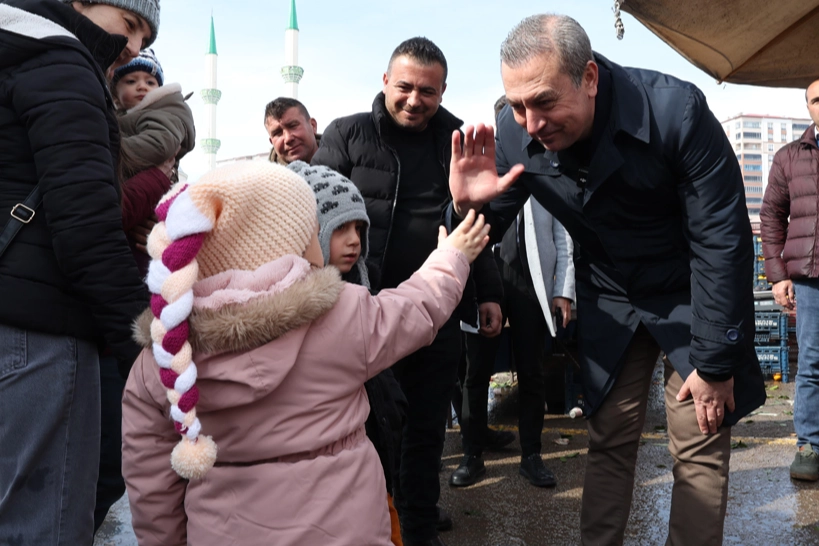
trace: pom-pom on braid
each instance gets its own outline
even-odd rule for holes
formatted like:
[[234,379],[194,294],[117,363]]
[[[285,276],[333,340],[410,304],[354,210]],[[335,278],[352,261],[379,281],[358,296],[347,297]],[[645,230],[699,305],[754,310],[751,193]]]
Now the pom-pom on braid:
[[151,327],[154,356],[160,367],[160,378],[171,404],[170,412],[177,431],[184,437],[172,452],[171,465],[180,476],[187,479],[198,479],[204,476],[216,460],[217,446],[210,437],[200,436],[201,427],[195,408],[199,398],[199,391],[195,384],[197,373],[188,339],[189,333],[188,319],[193,309],[193,286],[197,279],[199,270],[196,257],[208,232],[213,229],[213,222],[195,206],[186,192],[188,186],[182,186],[177,192],[171,191],[155,210],[160,221],[150,235],[148,247],[152,259],[147,280],[151,295],[151,307],[154,317]]

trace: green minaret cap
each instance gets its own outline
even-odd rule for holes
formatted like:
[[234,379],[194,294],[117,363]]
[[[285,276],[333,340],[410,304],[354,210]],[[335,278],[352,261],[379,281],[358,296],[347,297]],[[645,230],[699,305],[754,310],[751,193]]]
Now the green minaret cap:
[[298,27],[296,9],[296,5],[295,0],[291,0],[290,13],[289,25],[288,25],[287,29],[299,30]]
[[213,16],[211,18],[210,39],[208,55],[209,54],[217,55],[214,21]]

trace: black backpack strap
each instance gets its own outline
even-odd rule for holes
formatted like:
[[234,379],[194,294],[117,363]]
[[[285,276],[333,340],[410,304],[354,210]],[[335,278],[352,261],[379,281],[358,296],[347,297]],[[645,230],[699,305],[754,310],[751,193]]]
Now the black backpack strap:
[[10,217],[0,236],[0,257],[5,252],[8,246],[17,234],[23,225],[27,224],[34,218],[36,210],[40,205],[43,199],[40,194],[39,185],[35,187],[23,202],[15,205],[10,212]]

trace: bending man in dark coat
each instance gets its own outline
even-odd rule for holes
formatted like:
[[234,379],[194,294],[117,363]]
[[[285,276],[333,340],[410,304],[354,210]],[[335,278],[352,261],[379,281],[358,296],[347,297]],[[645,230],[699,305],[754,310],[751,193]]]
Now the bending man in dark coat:
[[497,143],[492,140],[492,129],[467,127],[463,150],[455,133],[450,183],[455,217],[484,206],[497,240],[531,195],[563,224],[574,240],[581,365],[583,369],[590,441],[581,516],[582,544],[622,544],[632,496],[635,464],[653,369],[661,349],[672,363],[665,370],[669,447],[675,462],[668,544],[721,544],[726,506],[730,451],[730,426],[765,401],[764,384],[753,347],[752,238],[738,163],[722,130],[697,87],[661,73],[620,67],[592,51],[586,33],[572,18],[544,14],[524,19],[509,35],[501,47],[501,73],[509,105],[499,115]]

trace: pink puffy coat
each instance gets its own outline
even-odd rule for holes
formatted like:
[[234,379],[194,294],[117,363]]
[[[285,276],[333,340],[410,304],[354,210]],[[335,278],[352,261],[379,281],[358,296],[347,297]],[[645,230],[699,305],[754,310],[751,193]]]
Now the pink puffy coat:
[[[217,463],[202,480],[186,482],[170,468],[170,453],[180,438],[169,417],[169,404],[150,348],[144,349],[133,368],[123,397],[123,472],[127,485],[135,533],[141,546],[225,546],[390,545],[390,527],[383,472],[375,450],[363,431],[369,408],[364,382],[403,357],[432,342],[460,300],[470,268],[463,254],[453,249],[435,251],[420,270],[400,286],[372,297],[364,287],[343,283],[334,267],[311,272],[303,259],[289,256],[266,265],[254,272],[231,271],[200,281],[194,288],[196,301],[189,323],[201,397],[196,409],[205,435],[211,435],[218,446]],[[151,344],[147,328],[151,317],[144,314],[136,326],[146,347]]]

